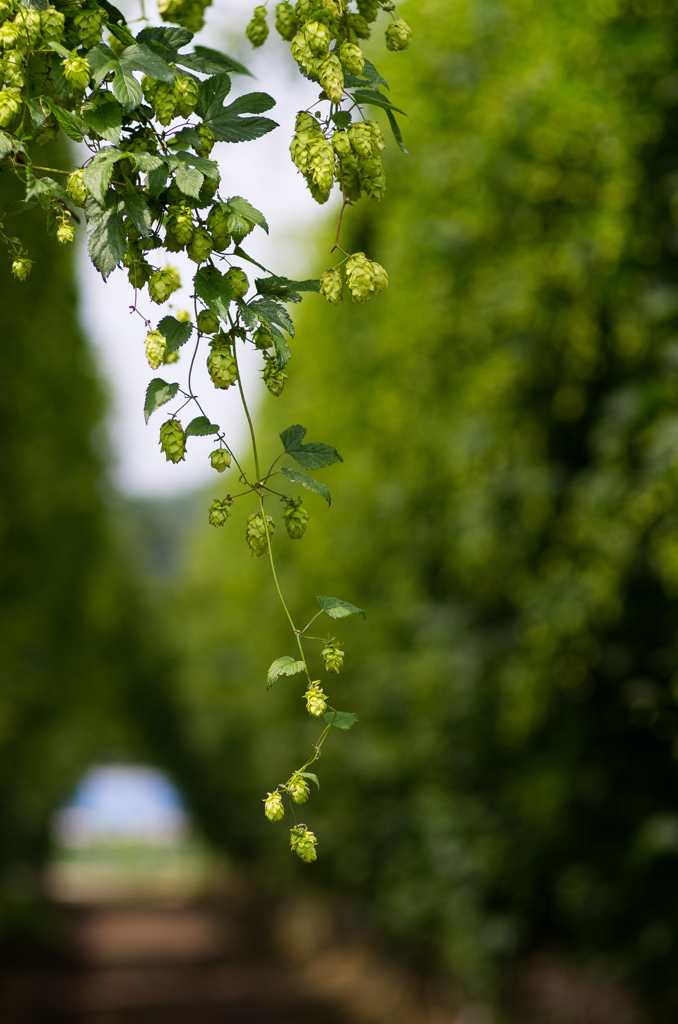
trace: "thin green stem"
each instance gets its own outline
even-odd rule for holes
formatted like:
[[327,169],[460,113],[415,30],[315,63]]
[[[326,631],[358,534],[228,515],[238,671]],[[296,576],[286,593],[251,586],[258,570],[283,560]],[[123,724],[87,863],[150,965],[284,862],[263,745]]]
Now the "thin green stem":
[[[237,383],[243,406],[248,422],[255,466],[255,470],[257,482],[261,479],[256,438],[253,423],[245,397],[237,358],[237,345],[235,339],[233,341],[233,350],[237,373]],[[263,502],[262,504],[262,514],[263,512]],[[270,549],[270,539],[269,541],[269,551]],[[266,522],[264,514],[264,523]]]

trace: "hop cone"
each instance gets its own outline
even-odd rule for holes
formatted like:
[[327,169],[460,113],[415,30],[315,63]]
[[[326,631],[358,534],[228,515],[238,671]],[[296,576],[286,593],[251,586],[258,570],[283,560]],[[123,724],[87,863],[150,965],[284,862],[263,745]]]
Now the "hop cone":
[[208,309],[204,309],[198,313],[197,322],[198,331],[201,333],[211,335],[216,333],[219,329],[219,320],[215,313]]
[[315,835],[304,826],[296,826],[291,829],[290,841],[291,849],[305,862],[309,863],[317,860],[316,846],[318,841]]
[[218,527],[223,526],[231,514],[231,507],[233,503],[233,499],[229,497],[222,499],[215,499],[209,509],[209,522],[211,526]]
[[161,304],[168,300],[171,294],[180,286],[180,282],[178,278],[178,273],[175,268],[167,266],[153,274],[149,282],[149,294],[153,302],[157,304]]
[[319,291],[325,297],[327,301],[334,305],[340,305],[343,295],[343,283],[341,273],[338,268],[330,268],[321,275]]
[[210,234],[205,228],[199,227],[194,232],[191,240],[187,247],[187,252],[191,260],[198,264],[207,260],[212,252],[212,239]]
[[346,41],[339,47],[339,59],[343,69],[346,73],[356,76],[362,75],[365,67],[365,60],[360,47],[356,44]]
[[53,6],[49,6],[48,8],[40,12],[41,32],[43,42],[54,42],[61,43],[64,35],[64,14],[56,10]]
[[239,298],[244,296],[249,289],[249,281],[246,274],[240,268],[232,267],[223,277],[230,285],[233,298]]
[[226,389],[237,382],[237,366],[236,361],[228,346],[218,343],[212,345],[207,360],[207,368],[211,379],[215,387],[219,389]]
[[0,92],[0,126],[5,127],[9,125],[18,112],[21,105],[21,97],[13,91],[8,89],[2,89]]
[[215,143],[216,138],[212,130],[205,124],[199,124],[196,130],[201,142],[201,147],[199,155],[203,157],[208,157]]
[[344,651],[340,650],[334,641],[328,643],[326,647],[320,652],[325,665],[326,671],[338,673],[343,665],[344,657]]
[[287,376],[278,366],[276,359],[273,357],[266,357],[263,373],[263,380],[270,393],[278,398],[282,393]]
[[277,3],[275,26],[280,35],[287,41],[291,41],[299,29],[298,22],[293,8],[291,4],[287,2]]
[[364,302],[369,298],[373,288],[373,275],[372,264],[362,252],[350,256],[346,264],[346,277],[350,293],[354,301]]
[[173,84],[175,111],[183,117],[188,117],[193,113],[198,99],[198,95],[199,85],[197,81],[188,75],[176,77]]
[[32,261],[26,257],[17,257],[12,261],[11,269],[13,276],[20,281],[24,281],[30,274],[32,267]]
[[306,702],[308,713],[314,716],[318,717],[324,713],[327,707],[325,696],[321,687],[317,685],[318,681],[309,685],[304,695]]
[[193,237],[194,229],[191,208],[183,204],[180,206],[170,206],[168,212],[168,226],[173,236],[182,248],[188,245]]
[[308,76],[315,74],[315,57],[303,33],[299,33],[292,39],[290,48],[292,56],[299,66],[304,74]]
[[276,822],[281,820],[284,815],[284,809],[282,801],[282,797],[278,789],[272,793],[268,793],[264,801],[265,805],[265,816],[270,821]]
[[373,22],[377,17],[379,10],[378,0],[357,0],[357,5],[360,15],[369,23]]
[[218,472],[221,473],[231,466],[231,453],[225,448],[219,448],[211,452],[210,457],[211,466]]
[[228,216],[226,211],[223,206],[219,204],[215,204],[212,208],[207,218],[206,225],[212,236],[212,242],[213,250],[217,252],[223,252],[231,243],[231,235],[228,229]]
[[157,369],[163,361],[167,346],[167,341],[165,337],[161,332],[156,330],[148,333],[145,340],[146,357],[152,369]]
[[246,27],[245,32],[248,39],[254,48],[261,47],[265,42],[269,34],[269,29],[266,20],[266,11],[264,7],[255,7],[253,18]]
[[73,20],[73,25],[78,35],[79,40],[82,46],[89,50],[100,42],[104,20],[104,12],[97,8],[96,10],[85,9],[76,14]]
[[258,349],[264,351],[272,347],[273,341],[270,327],[266,324],[262,323],[253,334],[253,338],[255,346]]
[[21,90],[25,84],[25,71],[26,69],[23,55],[18,51],[14,50],[7,53],[4,58],[0,63],[0,81],[4,80],[10,89]]
[[337,155],[342,157],[350,155],[352,151],[349,137],[345,131],[341,130],[338,130],[333,133],[331,141],[334,150]]
[[331,37],[329,29],[322,21],[310,21],[305,24],[303,31],[304,37],[314,55],[324,57],[328,52]]
[[334,53],[332,53],[321,61],[318,67],[318,78],[323,89],[329,100],[335,103],[341,103],[343,96],[344,84],[344,80],[342,68],[338,58]]
[[75,204],[82,207],[85,205],[89,192],[84,183],[83,170],[79,167],[69,175],[67,181],[67,188]]
[[297,804],[302,804],[308,801],[310,794],[309,784],[305,778],[299,774],[294,774],[285,787],[293,801]]
[[165,454],[167,461],[174,463],[184,460],[185,452],[185,435],[180,421],[174,419],[170,419],[163,424],[160,429],[160,443],[161,449]]
[[72,56],[61,62],[64,76],[75,92],[81,92],[85,90],[90,80],[90,69],[87,61],[84,57]]
[[401,51],[409,48],[411,40],[412,32],[408,24],[403,19],[398,19],[390,24],[386,30],[385,36],[387,49],[391,51]]
[[259,557],[267,553],[268,547],[265,522],[268,527],[268,533],[271,537],[275,530],[275,524],[271,516],[267,515],[264,523],[264,517],[260,510],[250,514],[247,521],[246,530],[246,541],[251,550],[253,555]]
[[287,507],[283,513],[283,521],[288,534],[291,539],[302,539],[309,520],[309,515],[305,508],[302,507],[302,498],[292,499],[285,499]]
[[332,188],[334,180],[334,150],[331,144],[322,135],[313,141],[308,150],[308,175],[310,182],[316,186],[319,191],[329,194]]
[[360,14],[354,13],[349,13],[348,18],[348,22],[351,33],[360,39],[369,39],[371,32],[370,24],[367,19]]

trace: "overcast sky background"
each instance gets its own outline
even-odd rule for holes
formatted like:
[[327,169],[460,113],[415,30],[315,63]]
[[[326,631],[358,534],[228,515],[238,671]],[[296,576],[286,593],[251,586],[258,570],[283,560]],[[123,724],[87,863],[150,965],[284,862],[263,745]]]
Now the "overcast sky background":
[[[243,245],[252,256],[273,271],[291,277],[315,276],[325,268],[316,266],[316,240],[332,206],[318,207],[291,161],[288,150],[297,111],[311,105],[318,95],[318,86],[301,78],[289,53],[289,47],[274,30],[272,14],[268,17],[271,33],[265,47],[254,52],[243,36],[253,7],[251,0],[229,0],[227,17],[221,5],[207,11],[208,23],[194,41],[222,50],[247,65],[257,78],[235,75],[229,101],[249,91],[265,91],[277,99],[277,106],[267,113],[281,126],[261,139],[244,144],[217,144],[211,156],[218,161],[222,175],[221,195],[242,195],[263,212],[271,228],[269,237],[258,227]],[[80,232],[78,262],[81,293],[81,322],[93,345],[108,386],[110,402],[109,430],[114,461],[112,474],[115,485],[130,496],[178,495],[207,483],[214,475],[208,457],[214,442],[209,438],[191,438],[186,461],[176,465],[166,462],[158,447],[158,432],[165,410],[172,411],[173,403],[155,414],[147,427],[143,416],[145,390],[153,376],[183,382],[189,358],[187,344],[178,363],[152,371],[145,358],[144,341],[146,330],[140,317],[128,311],[134,295],[125,270],[116,270],[105,284],[88,260],[83,227]],[[205,355],[199,355],[196,391],[211,418],[225,428],[236,452],[245,444],[245,424],[236,389],[217,392],[204,370]],[[260,357],[253,352],[242,368],[246,390],[255,407],[265,392],[259,373]],[[190,285],[196,266],[184,253],[168,255],[167,261],[179,267],[184,284]],[[139,309],[156,324],[171,309],[153,304],[145,295]],[[172,309],[191,308],[190,287],[183,287],[171,299]],[[122,1],[118,6],[131,18],[137,5]],[[252,281],[257,268],[243,264]],[[184,423],[198,413],[197,408]]]

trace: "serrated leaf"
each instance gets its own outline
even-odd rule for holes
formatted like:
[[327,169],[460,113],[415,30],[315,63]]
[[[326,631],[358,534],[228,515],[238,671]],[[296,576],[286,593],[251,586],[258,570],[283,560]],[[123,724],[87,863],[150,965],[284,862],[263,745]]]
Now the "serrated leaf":
[[11,137],[4,132],[0,131],[0,161],[12,153],[13,146]]
[[223,101],[230,91],[231,87],[231,80],[228,74],[223,73],[214,75],[200,84],[195,111],[196,115],[204,121],[208,121],[212,118],[218,116],[223,109]]
[[40,128],[46,119],[46,116],[39,102],[29,97],[25,97],[24,100],[29,111],[33,123],[36,128]]
[[276,361],[279,369],[284,369],[291,357],[291,353],[286,340],[282,334],[272,325],[271,330],[272,339],[276,355]]
[[337,712],[328,711],[323,715],[324,719],[327,723],[345,731],[350,730],[358,721],[358,716],[352,713],[337,711]]
[[214,49],[199,45],[195,46],[193,54],[176,56],[175,62],[192,70],[211,75],[221,73],[239,73],[253,78],[252,73],[242,64],[236,60]]
[[396,119],[391,109],[387,109],[386,112],[394,137],[399,147],[406,155],[408,152],[404,144],[401,131]]
[[41,11],[42,10],[47,10],[49,4],[49,0],[21,0],[21,4],[25,9]]
[[310,442],[301,446],[297,449],[289,452],[291,456],[302,468],[314,470],[339,462],[344,461],[334,447],[320,442]]
[[165,159],[156,154],[143,151],[136,152],[127,154],[133,159],[136,166],[140,171],[150,173],[158,170],[166,166]]
[[151,415],[160,407],[170,401],[177,393],[179,386],[177,383],[170,384],[159,378],[154,378],[149,384],[146,393],[144,409],[144,414],[145,422],[148,423]]
[[218,425],[211,423],[208,417],[204,416],[199,416],[192,420],[185,429],[184,433],[186,437],[191,436],[206,436],[218,433],[220,429]]
[[271,665],[267,674],[267,689],[270,689],[281,675],[290,676],[304,671],[305,667],[303,661],[297,661],[293,658],[289,656],[284,656],[275,660]]
[[202,141],[196,130],[192,128],[185,128],[165,140],[168,146],[173,149],[186,149],[191,146],[199,151],[202,147]]
[[127,251],[127,243],[124,226],[124,205],[122,199],[114,194],[106,196],[106,202],[103,207],[93,197],[88,197],[85,209],[88,225],[88,251],[92,262],[106,280],[121,261]]
[[147,187],[152,197],[156,197],[164,190],[169,174],[169,168],[164,164],[161,165],[148,173],[147,182]]
[[220,176],[217,163],[213,161],[188,152],[179,152],[168,160],[172,169],[182,166],[194,168],[200,171],[204,175],[216,181],[220,181]]
[[321,609],[331,617],[337,619],[349,616],[353,614],[361,614],[365,620],[367,615],[364,610],[350,603],[332,597],[322,596],[317,596]]
[[410,117],[403,110],[393,105],[390,100],[377,90],[369,89],[355,89],[351,94],[352,98],[358,103],[366,103],[388,110],[394,111],[402,114],[407,117]]
[[193,35],[188,29],[172,26],[164,26],[162,27],[152,27],[144,28],[137,36],[137,43],[149,45],[155,45],[167,51],[169,56],[174,56],[179,49],[191,42]]
[[230,198],[225,205],[228,209],[245,217],[256,225],[264,229],[267,234],[269,233],[269,228],[266,220],[263,214],[255,208],[246,200],[238,195]]
[[267,93],[259,92],[253,92],[240,97],[224,108],[223,113],[237,114],[244,113],[250,113],[255,114],[262,113],[270,109],[276,105],[276,100]]
[[337,128],[341,130],[348,128],[352,121],[352,116],[350,112],[342,110],[335,113],[332,117],[332,120]]
[[229,114],[216,117],[209,120],[209,126],[213,132],[217,141],[236,143],[255,140],[279,127],[278,123],[270,119],[262,117],[241,117]]
[[389,86],[385,79],[382,77],[373,63],[366,59],[363,74],[358,77],[350,75],[344,75],[346,88],[351,88],[367,86],[377,86],[382,85],[389,90]]
[[111,33],[123,46],[123,50],[135,43],[134,37],[128,29],[122,24],[116,24],[109,20],[108,28]]
[[294,773],[304,778],[308,778],[314,782],[319,790],[319,780],[316,774],[308,772],[302,772]]
[[125,176],[126,189],[123,198],[124,206],[126,214],[133,222],[142,237],[149,237],[152,233],[153,220],[151,212],[148,206],[141,198],[137,190]]
[[105,76],[110,72],[119,72],[120,68],[118,59],[110,48],[105,43],[99,43],[88,52],[86,58],[90,68],[94,84],[98,86]]
[[125,18],[118,8],[116,7],[107,0],[98,0],[100,6],[105,10],[109,17],[109,24],[124,25],[125,23]]
[[255,279],[256,290],[263,296],[273,298],[283,302],[300,302],[302,297],[298,293],[304,291],[319,292],[319,279],[298,281],[274,275],[264,278]]
[[199,271],[195,278],[195,292],[223,322],[228,323],[228,310],[232,297],[230,285],[220,274],[208,275],[203,271]]
[[204,180],[204,176],[200,170],[181,164],[176,168],[175,175],[176,185],[184,194],[196,199],[199,198],[200,189]]
[[112,176],[115,162],[124,158],[126,154],[115,148],[111,147],[100,151],[95,155],[93,159],[84,170],[83,175],[84,182],[89,191],[100,204],[104,203],[107,192]]
[[248,304],[250,311],[255,313],[258,319],[267,324],[276,324],[286,330],[290,335],[294,336],[295,331],[293,322],[284,306],[271,299],[265,298],[261,298]]
[[329,490],[322,484],[309,475],[300,471],[291,469],[284,466],[281,470],[282,475],[294,483],[298,483],[310,490],[318,494],[326,500],[329,507],[331,504],[331,496]]
[[290,454],[299,449],[307,432],[307,428],[297,424],[284,429],[279,435],[285,451]]
[[172,316],[168,315],[161,320],[157,326],[157,330],[161,332],[165,338],[167,343],[167,354],[176,351],[188,341],[193,329],[192,323],[179,321]]
[[172,83],[175,77],[175,73],[157,51],[152,50],[146,45],[140,42],[126,48],[119,60],[123,74],[128,75],[135,69],[157,80]]
[[88,125],[79,117],[65,110],[53,101],[50,96],[44,96],[43,101],[53,114],[59,124],[70,138],[77,142],[81,142],[88,133]]
[[89,103],[84,105],[81,112],[84,120],[93,130],[108,141],[115,143],[119,141],[122,122],[122,111],[120,105],[112,98],[110,101],[100,104]]
[[132,70],[122,66],[121,62],[120,70],[116,72],[113,81],[113,92],[116,98],[122,105],[125,111],[129,113],[138,107],[142,99],[142,92],[141,87],[132,73]]
[[65,189],[49,176],[44,176],[41,178],[36,178],[33,172],[31,165],[26,165],[26,189],[25,200],[28,201],[35,199],[44,207],[53,199],[59,199],[65,202],[69,202],[70,198]]

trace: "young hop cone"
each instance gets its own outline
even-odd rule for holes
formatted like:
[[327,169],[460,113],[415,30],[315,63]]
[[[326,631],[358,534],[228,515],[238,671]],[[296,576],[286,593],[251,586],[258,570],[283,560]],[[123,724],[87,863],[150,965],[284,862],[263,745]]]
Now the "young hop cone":
[[69,175],[67,181],[67,188],[74,202],[77,206],[84,207],[88,197],[89,191],[84,183],[83,168],[78,168]]
[[203,334],[214,335],[219,329],[220,323],[216,314],[212,310],[204,309],[198,313],[197,322],[198,331]]
[[11,266],[11,272],[16,279],[20,281],[25,281],[31,272],[32,266],[32,261],[23,255],[14,259]]
[[229,283],[233,298],[240,298],[244,296],[249,289],[249,281],[246,274],[239,268],[233,267],[224,275],[224,279]]
[[280,504],[285,506],[283,517],[284,524],[288,534],[291,539],[302,539],[309,520],[309,513],[302,507],[302,498],[292,498],[287,496],[282,499]]
[[291,798],[297,804],[302,804],[308,801],[310,794],[310,789],[307,781],[301,774],[294,774],[285,787]]
[[340,649],[334,641],[330,641],[321,652],[321,656],[324,662],[326,671],[338,673],[343,665],[344,657],[344,651]]
[[257,6],[254,10],[252,19],[246,27],[245,33],[248,39],[254,48],[261,47],[265,42],[269,33],[269,29],[266,20],[266,9],[262,6]]
[[85,58],[76,55],[74,50],[71,57],[64,59],[61,63],[64,76],[75,92],[83,92],[89,83],[90,79],[90,70],[88,62]]
[[294,9],[290,3],[286,2],[276,4],[276,14],[275,27],[284,40],[290,42],[294,37],[298,31],[299,25]]
[[271,516],[267,515],[264,523],[264,517],[260,510],[250,514],[247,521],[246,530],[246,541],[251,550],[253,556],[260,557],[266,553],[268,548],[266,525],[268,528],[268,535],[272,536],[275,530],[275,524]]
[[284,815],[284,810],[281,793],[277,789],[272,793],[268,793],[264,800],[265,806],[265,815],[268,820],[274,822],[280,821]]
[[167,346],[167,342],[165,336],[158,330],[148,332],[145,341],[146,357],[152,369],[157,369],[163,362]]
[[174,463],[184,460],[185,454],[185,438],[183,429],[179,420],[175,419],[171,419],[162,424],[160,431],[160,443],[161,449],[165,454],[167,461]]
[[210,461],[211,465],[217,472],[222,473],[230,467],[232,459],[229,451],[225,448],[218,448],[211,452],[210,457]]
[[277,360],[272,356],[266,355],[262,376],[265,384],[270,393],[276,397],[278,397],[282,394],[287,376],[278,366]]
[[56,233],[56,237],[59,244],[69,244],[73,242],[75,237],[75,232],[73,227],[71,224],[64,221],[59,226]]
[[215,499],[209,509],[209,522],[211,526],[218,527],[223,526],[231,514],[231,507],[233,503],[233,499],[229,497],[222,499]]
[[305,825],[298,825],[291,829],[290,841],[291,849],[305,862],[309,863],[317,860],[316,846],[318,841],[314,833],[307,829]]
[[235,384],[238,377],[236,360],[228,345],[219,341],[219,335],[217,335],[211,344],[207,360],[207,368],[211,379],[216,389],[226,389]]
[[412,32],[408,24],[403,19],[398,19],[391,23],[386,30],[385,36],[387,49],[391,51],[402,51],[409,48],[412,36]]
[[180,279],[177,269],[170,266],[166,266],[160,270],[155,272],[150,279],[148,287],[151,300],[157,304],[161,304],[167,301],[173,292],[180,287]]
[[362,75],[365,67],[365,60],[362,52],[360,48],[357,44],[346,41],[339,47],[339,59],[343,69],[346,73],[356,76]]
[[324,296],[328,302],[336,306],[342,302],[343,294],[343,284],[341,272],[338,268],[330,268],[321,275],[319,288],[320,294]]
[[324,691],[319,685],[319,679],[309,685],[304,695],[304,699],[306,700],[307,710],[312,716],[319,717],[324,713],[327,707]]

